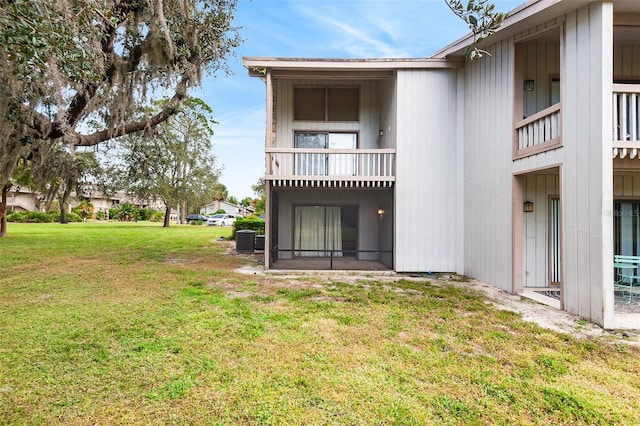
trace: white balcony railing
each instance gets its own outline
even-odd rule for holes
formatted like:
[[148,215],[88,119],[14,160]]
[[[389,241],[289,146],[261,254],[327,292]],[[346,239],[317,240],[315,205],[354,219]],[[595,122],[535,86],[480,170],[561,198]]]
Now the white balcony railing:
[[613,157],[625,158],[627,155],[631,158],[637,158],[640,148],[640,85],[636,84],[613,84]]
[[551,145],[560,140],[560,114],[561,104],[558,103],[518,122],[515,127],[517,134],[518,152],[521,154],[528,151],[532,153],[536,151],[536,148],[542,148],[543,144]]
[[326,182],[345,182],[358,183],[354,186],[380,186],[380,182],[388,183],[395,181],[395,149],[312,149],[290,148],[266,148],[267,173],[265,177],[269,180],[292,183],[313,182],[319,183]]

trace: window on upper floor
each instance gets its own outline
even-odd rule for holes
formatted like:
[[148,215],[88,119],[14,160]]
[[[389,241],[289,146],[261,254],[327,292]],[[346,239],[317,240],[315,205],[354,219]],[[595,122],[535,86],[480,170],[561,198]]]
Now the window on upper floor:
[[[321,152],[303,152],[295,154],[295,167],[297,175],[338,175],[351,176],[355,175],[356,167],[356,154],[341,152],[337,153]],[[348,150],[357,148],[357,133],[313,132],[295,132],[295,147],[302,150],[309,149]]]
[[328,87],[296,87],[294,90],[294,120],[301,121],[359,121],[359,89],[351,87],[342,88]]

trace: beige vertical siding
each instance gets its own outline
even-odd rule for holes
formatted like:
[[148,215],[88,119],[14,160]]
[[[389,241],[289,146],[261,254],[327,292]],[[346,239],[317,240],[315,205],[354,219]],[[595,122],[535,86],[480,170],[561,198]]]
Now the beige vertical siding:
[[[358,81],[344,80],[279,80],[277,86],[277,103],[276,108],[277,124],[276,135],[277,147],[286,148],[293,147],[294,132],[302,130],[333,131],[350,131],[359,132],[359,148],[366,149],[375,149],[379,147],[378,135],[379,125],[379,99],[378,82],[369,80]],[[338,86],[342,85],[360,87],[360,109],[359,122],[321,122],[293,121],[293,89],[296,85],[301,86]]]
[[395,265],[397,271],[436,271],[459,272],[456,260],[457,236],[462,231],[455,219],[457,211],[461,208],[458,195],[460,191],[457,179],[458,148],[456,142],[457,110],[457,70],[430,69],[426,70],[400,70],[397,75],[397,134],[395,222],[396,256]]
[[550,106],[550,90],[551,76],[560,74],[560,65],[559,42],[532,42],[524,43],[523,48],[524,59],[523,62],[523,80],[534,80],[534,90],[530,91],[524,92],[524,116],[527,117]]
[[[613,192],[614,198],[640,198],[640,174],[636,173],[625,173],[622,172],[614,174],[613,182]],[[637,166],[640,166],[639,162]]]
[[614,44],[614,70],[613,74],[615,79],[629,79],[636,80],[640,78],[640,45],[638,44],[631,45],[627,44]]
[[465,273],[511,291],[512,287],[511,249],[512,225],[512,148],[514,83],[514,47],[511,39],[490,47],[493,56],[468,63],[465,70],[464,171],[464,245]]
[[[562,79],[563,148],[513,162],[511,158],[513,120],[514,76],[513,39],[492,46],[493,57],[468,64],[466,68],[465,125],[465,273],[511,291],[511,194],[512,173],[520,173],[563,164],[561,177],[562,219],[564,230],[564,305],[567,310],[602,324],[612,319],[612,224],[611,215],[612,181],[612,165],[610,149],[612,60],[609,53],[612,45],[612,8],[610,3],[596,3],[554,21],[564,22],[560,71]],[[525,224],[525,270],[530,272],[526,282],[542,283],[548,272],[545,254],[547,239],[537,215],[533,222]],[[549,62],[556,44],[545,42],[543,46],[535,44],[535,53],[529,52],[527,56],[534,59],[536,85],[556,65]],[[549,192],[549,182],[540,182],[530,174],[525,191],[544,186]],[[539,94],[533,97],[537,101],[549,99]],[[514,36],[519,39],[528,35],[524,33]],[[537,103],[527,108],[539,107]]]
[[396,78],[392,79],[380,81],[380,121],[379,119],[380,128],[383,132],[383,136],[380,139],[380,148],[396,148],[396,133],[397,129],[396,112],[397,108],[396,95]]
[[562,179],[562,217],[564,229],[564,306],[566,310],[606,326],[613,318],[612,263],[612,239],[613,229],[611,209],[613,187],[610,136],[612,121],[611,103],[612,63],[610,52],[612,44],[612,3],[595,3],[566,16],[564,47],[563,111],[565,163]]

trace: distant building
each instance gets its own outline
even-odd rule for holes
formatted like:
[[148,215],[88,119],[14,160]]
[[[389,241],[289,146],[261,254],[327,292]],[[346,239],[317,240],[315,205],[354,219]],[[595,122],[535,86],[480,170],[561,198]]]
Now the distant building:
[[253,214],[254,210],[252,206],[245,207],[241,205],[238,205],[225,201],[216,200],[211,203],[206,205],[203,210],[203,214],[207,215],[212,214],[220,210],[224,210],[225,213],[230,214],[234,214],[243,216],[247,216]]
[[40,202],[38,196],[39,194],[18,186],[14,186],[7,194],[7,211],[12,212],[22,212],[39,210]]

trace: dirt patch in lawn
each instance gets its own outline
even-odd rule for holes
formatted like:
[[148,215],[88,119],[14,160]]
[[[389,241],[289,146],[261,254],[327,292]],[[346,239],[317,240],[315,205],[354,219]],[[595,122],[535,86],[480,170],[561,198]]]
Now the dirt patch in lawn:
[[238,274],[259,276],[262,285],[275,291],[284,287],[292,289],[307,288],[320,288],[333,282],[353,283],[361,285],[365,282],[384,282],[388,291],[419,293],[419,291],[403,289],[393,285],[400,280],[421,282],[428,281],[433,285],[452,285],[476,291],[485,297],[487,303],[491,303],[499,309],[512,311],[520,314],[525,321],[533,322],[544,328],[581,338],[590,337],[604,337],[616,342],[621,342],[640,347],[640,332],[631,330],[615,331],[605,330],[598,326],[568,313],[523,297],[509,293],[504,290],[484,282],[454,275],[439,276],[416,276],[401,274],[373,274],[369,271],[315,271],[265,272],[263,265],[263,254],[237,253],[231,244],[227,250],[227,254],[246,260],[245,264],[235,270]]

